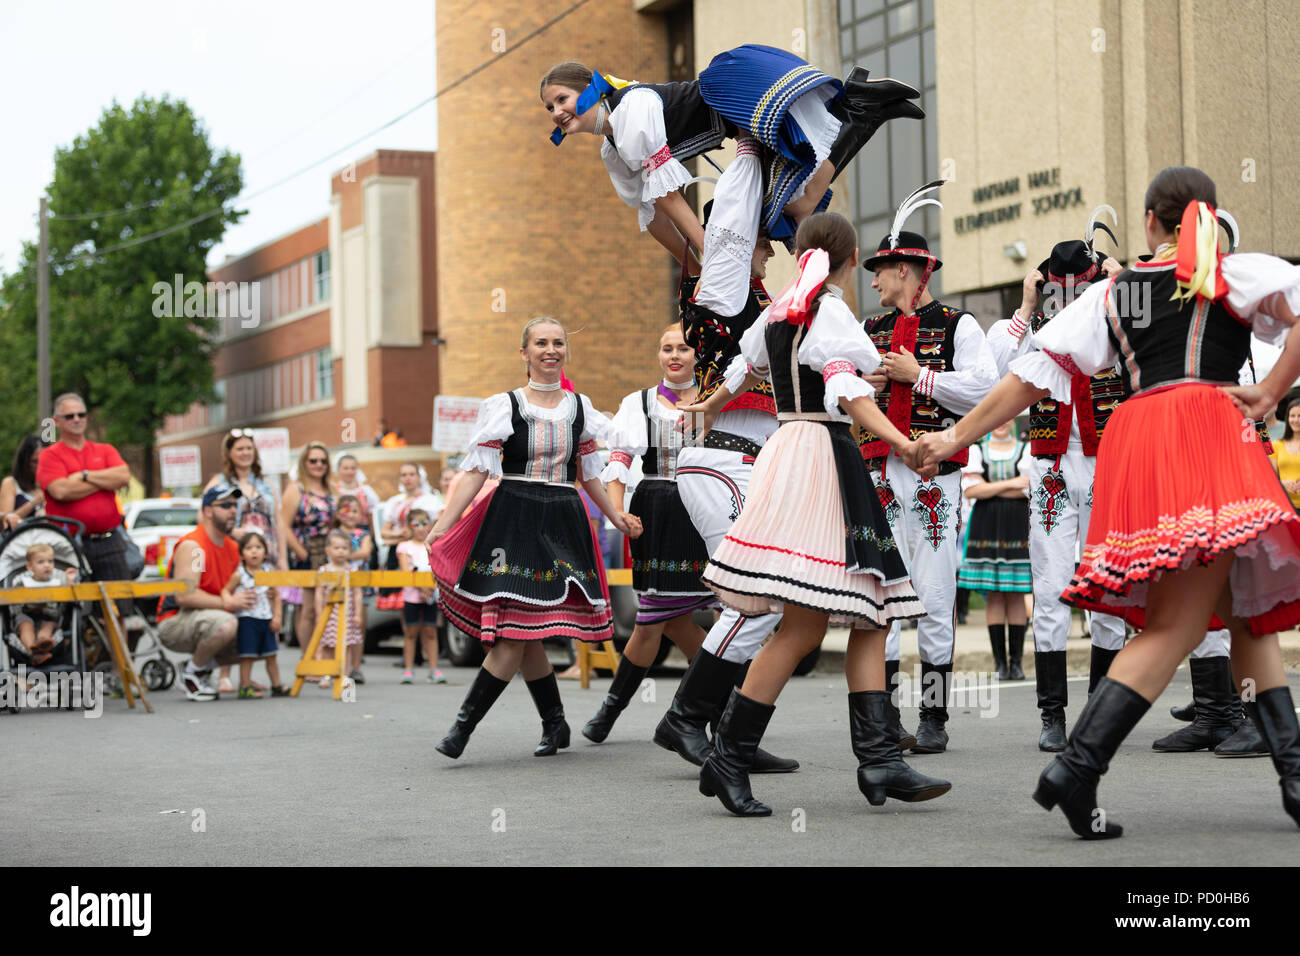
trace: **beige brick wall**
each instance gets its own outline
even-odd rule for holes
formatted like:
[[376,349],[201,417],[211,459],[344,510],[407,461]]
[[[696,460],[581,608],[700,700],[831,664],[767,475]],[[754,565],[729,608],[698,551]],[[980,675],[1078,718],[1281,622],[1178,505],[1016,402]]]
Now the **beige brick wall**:
[[441,392],[452,395],[483,396],[524,384],[518,350],[521,327],[534,315],[553,315],[574,331],[569,377],[602,409],[613,410],[623,395],[654,380],[658,372],[655,353],[661,328],[675,317],[675,266],[650,235],[638,232],[635,211],[618,200],[600,161],[598,140],[583,134],[556,148],[547,139],[551,126],[537,92],[541,76],[554,63],[571,58],[629,80],[660,81],[667,73],[666,31],[659,15],[636,13],[628,0],[595,0],[515,52],[511,45],[570,5],[566,1],[473,3],[469,0],[445,0],[437,6],[439,88],[493,55],[494,39],[510,53],[438,100],[438,311],[440,335],[447,341],[440,355]]

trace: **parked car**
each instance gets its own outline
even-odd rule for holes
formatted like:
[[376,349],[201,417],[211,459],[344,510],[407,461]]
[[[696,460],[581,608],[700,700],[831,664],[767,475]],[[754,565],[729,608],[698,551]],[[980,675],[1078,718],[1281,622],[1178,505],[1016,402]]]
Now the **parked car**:
[[201,503],[198,498],[150,498],[128,503],[124,511],[124,527],[144,557],[144,568],[140,580],[152,580],[164,577],[176,541],[197,528]]

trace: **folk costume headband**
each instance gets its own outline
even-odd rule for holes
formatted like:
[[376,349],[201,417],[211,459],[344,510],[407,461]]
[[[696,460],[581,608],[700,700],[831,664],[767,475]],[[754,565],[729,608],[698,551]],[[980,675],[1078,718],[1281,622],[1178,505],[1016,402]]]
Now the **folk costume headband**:
[[[593,71],[592,81],[579,95],[574,107],[575,117],[585,113],[609,94],[633,84],[628,81],[624,81],[610,75],[602,75],[597,71]],[[557,148],[567,134],[557,125],[550,134],[550,139]]]

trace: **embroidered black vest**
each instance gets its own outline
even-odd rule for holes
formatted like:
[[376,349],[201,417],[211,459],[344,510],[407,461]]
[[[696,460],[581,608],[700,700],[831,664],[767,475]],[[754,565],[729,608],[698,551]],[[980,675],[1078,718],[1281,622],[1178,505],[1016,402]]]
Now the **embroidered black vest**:
[[764,330],[769,360],[770,377],[777,413],[826,414],[824,404],[825,391],[823,376],[797,361],[798,346],[807,332],[807,326],[797,325],[785,321],[769,322]]
[[[1068,450],[1071,416],[1077,416],[1084,454],[1091,457],[1095,456],[1108,419],[1125,396],[1122,379],[1118,373],[1110,369],[1086,378],[1088,392],[1087,401],[1083,401],[1083,373],[1074,376],[1073,389],[1079,398],[1070,403],[1058,403],[1049,396],[1037,401],[1031,408],[1029,435],[1032,455],[1039,458],[1052,457],[1063,454]],[[1051,320],[1040,312],[1035,314],[1030,323],[1031,330],[1036,333]]]
[[1116,278],[1106,292],[1109,336],[1120,355],[1120,369],[1126,396],[1159,386],[1191,381],[1237,384],[1239,371],[1250,353],[1250,325],[1235,318],[1222,302],[1211,302],[1198,296],[1189,301],[1176,302],[1171,299],[1176,288],[1174,260],[1158,262],[1140,262]]
[[566,417],[551,421],[534,418],[523,410],[526,403],[521,388],[509,393],[511,403],[512,433],[502,444],[502,469],[504,475],[517,475],[539,480],[572,483],[577,480],[580,438],[585,424],[581,400],[575,393],[568,393],[569,411]]
[[[911,350],[922,369],[932,368],[937,372],[954,371],[953,358],[956,325],[965,312],[948,307],[935,299],[916,311],[918,323],[915,344]],[[925,433],[942,431],[956,423],[962,417],[934,400],[911,389],[911,408],[905,420],[896,407],[894,416],[890,414],[890,400],[899,384],[890,379],[876,395],[877,405],[900,430],[907,424],[912,440]],[[871,322],[868,333],[882,357],[891,350],[894,330],[902,312],[895,309]],[[877,468],[890,451],[888,443],[864,429],[858,439],[860,451],[870,467]],[[948,460],[963,466],[968,459],[968,452],[964,449]]]
[[662,477],[675,480],[677,457],[682,445],[682,433],[675,428],[673,423],[651,416],[651,408],[658,404],[658,387],[652,387],[641,391],[641,399],[647,434],[647,451],[641,456],[642,474],[646,477]]
[[[699,84],[697,80],[660,84],[634,84],[615,91],[604,98],[611,113],[627,93],[637,89],[651,89],[662,99],[667,141],[672,156],[680,162],[720,146],[725,137],[736,135],[736,128],[706,104],[700,93]],[[612,135],[607,135],[607,139],[614,144]]]
[[[761,280],[751,279],[749,292],[744,309],[737,316],[725,317],[699,307],[689,301],[694,292],[696,277],[691,276],[684,279],[680,307],[685,343],[695,350],[696,358],[695,378],[697,387],[697,402],[703,402],[721,386],[727,368],[740,351],[739,343],[742,336],[771,303]],[[748,391],[731,399],[722,410],[726,411],[749,408],[775,415],[775,408],[770,381],[764,380]]]

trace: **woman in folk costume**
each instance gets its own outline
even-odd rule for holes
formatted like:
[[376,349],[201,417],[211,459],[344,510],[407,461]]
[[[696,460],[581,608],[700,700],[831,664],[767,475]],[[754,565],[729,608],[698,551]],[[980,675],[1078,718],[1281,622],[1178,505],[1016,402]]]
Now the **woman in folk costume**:
[[[628,394],[623,400],[613,422],[617,438],[612,446],[609,463],[602,475],[613,509],[640,522],[644,533],[631,541],[633,584],[639,603],[635,628],[627,644],[609,692],[599,710],[581,732],[593,742],[603,742],[653,664],[663,634],[668,636],[689,661],[693,659],[706,635],[692,619],[693,610],[715,606],[713,593],[699,582],[709,553],[682,503],[676,480],[677,456],[682,444],[678,403],[695,401],[695,353],[684,341],[680,325],[674,323],[662,333],[658,361],[663,375],[660,384]],[[631,477],[629,469],[635,456],[641,456],[642,474],[626,513],[623,500]]]
[[1029,545],[1029,504],[1026,497],[1028,446],[1013,433],[1014,422],[1006,422],[996,428],[973,449],[964,472],[969,483],[964,490],[965,497],[975,500],[970,516],[963,560],[958,577],[958,587],[984,592],[988,627],[998,679],[1021,680],[1025,676],[1021,666],[1026,619],[1024,595],[1032,591]]
[[[1167,685],[1179,663],[1219,621],[1232,632],[1232,670],[1238,682],[1255,688],[1255,700],[1245,705],[1271,750],[1287,812],[1300,824],[1300,732],[1275,633],[1300,623],[1300,522],[1259,449],[1249,419],[1259,419],[1300,372],[1300,337],[1289,333],[1300,309],[1300,269],[1270,255],[1219,253],[1214,184],[1200,169],[1171,166],[1154,177],[1145,197],[1145,231],[1152,258],[1085,292],[1034,337],[1040,350],[1012,361],[1010,373],[976,409],[945,434],[924,437],[909,453],[916,467],[927,467],[1045,395],[1068,401],[1074,371],[1092,374],[1119,361],[1128,397],[1113,414],[1101,443],[1094,486],[1093,516],[1083,557],[1063,599],[1076,606],[1124,616],[1142,630],[1114,659],[1077,721],[1066,748],[1041,775],[1033,798],[1048,810],[1060,804],[1074,833],[1086,839],[1118,838],[1123,832],[1097,805],[1096,788],[1120,744]],[[1282,353],[1265,381],[1253,386],[1233,385],[1249,350],[1251,331],[1267,343],[1287,339]]]
[[[866,69],[855,69],[843,84],[792,54],[767,46],[745,45],[717,55],[696,81],[657,84],[628,83],[593,71],[580,63],[566,62],[553,67],[541,80],[540,95],[557,128],[550,135],[557,147],[567,135],[581,132],[603,137],[602,158],[618,196],[638,211],[639,229],[647,231],[677,259],[686,251],[681,237],[702,252],[706,233],[679,190],[693,181],[683,162],[720,146],[725,138],[750,141],[764,152],[765,181],[762,228],[772,240],[791,240],[800,220],[830,201],[829,185],[884,122],[895,117],[923,118],[925,112],[909,101],[920,96],[915,89],[891,79],[869,80]],[[748,246],[739,255],[747,262],[756,240],[756,234],[717,238]]]
[[[449,757],[459,758],[472,732],[517,672],[521,671],[543,721],[543,738],[533,754],[546,757],[569,745],[570,736],[553,669],[544,652],[541,638],[555,636],[595,642],[612,637],[608,587],[592,527],[573,482],[580,479],[587,493],[619,530],[634,537],[640,529],[612,507],[598,478],[601,464],[595,441],[612,435],[611,423],[592,408],[589,398],[561,388],[568,336],[556,320],[540,317],[525,325],[520,352],[528,372],[528,387],[488,397],[481,408],[477,430],[461,468],[467,473],[428,535],[432,570],[439,586],[439,603],[448,620],[489,647],[486,658],[461,707],[454,727],[435,749]],[[492,496],[474,507],[463,522],[456,521],[490,475],[503,478]]]
[[859,760],[858,785],[872,805],[882,805],[887,796],[907,801],[929,800],[950,790],[950,783],[920,775],[904,764],[896,740],[888,733],[884,662],[885,630],[892,620],[918,618],[923,612],[849,432],[850,420],[875,429],[899,449],[908,441],[873,405],[871,389],[857,374],[874,371],[881,359],[841,297],[841,285],[851,279],[856,263],[856,235],[849,221],[835,214],[814,214],[798,231],[799,271],[768,313],[745,333],[740,347],[749,369],[738,390],[720,389],[704,403],[683,410],[703,412],[705,426],[730,395],[745,391],[761,377],[770,376],[781,424],[756,461],[744,511],[711,558],[703,579],[725,603],[746,615],[784,611],[783,625],[753,661],[742,688],[732,693],[700,775],[701,793],[718,796],[729,811],[741,816],[766,816],[772,810],[752,797],[749,768],[778,696],[799,661],[822,641],[829,623],[853,626],[846,656],[852,745]]

